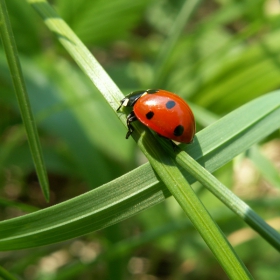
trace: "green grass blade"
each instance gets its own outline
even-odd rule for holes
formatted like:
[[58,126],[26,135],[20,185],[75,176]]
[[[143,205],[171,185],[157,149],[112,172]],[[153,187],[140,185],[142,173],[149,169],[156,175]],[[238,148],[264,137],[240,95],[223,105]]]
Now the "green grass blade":
[[254,164],[259,170],[267,181],[271,183],[274,186],[280,188],[280,175],[278,171],[274,165],[263,155],[262,154],[258,148],[259,147],[254,146],[248,151],[248,155],[251,160],[252,160]]
[[[265,130],[270,133],[279,127],[280,121],[280,91],[275,92],[250,102],[250,106],[246,105],[228,115],[222,120],[225,124],[223,130],[216,129],[214,134],[213,131],[207,133],[208,128],[204,129],[206,137],[215,143],[218,137],[224,144],[220,143],[219,147],[214,148],[212,156],[217,156],[217,149],[223,149],[221,155],[230,157],[232,158],[237,155],[234,149],[227,149],[227,142],[237,138],[237,143],[245,149],[249,148],[254,143],[251,141],[260,141],[264,136]],[[200,166],[205,164],[201,161],[196,161],[186,153],[181,152],[177,155],[176,159],[180,166],[184,168],[206,187],[240,217],[253,228],[280,252],[280,236],[278,232],[271,227],[262,219],[247,205],[229,190],[207,171]],[[227,130],[231,131],[233,120],[236,120],[233,126],[236,130],[229,140],[227,137]],[[171,152],[173,152],[167,144],[165,144],[167,149]],[[213,129],[219,122],[210,127]],[[217,157],[216,160],[220,162],[221,158]],[[200,143],[203,145],[203,141]]]
[[1,32],[1,36],[6,55],[10,69],[11,74],[18,102],[20,108],[21,114],[25,127],[30,148],[38,178],[41,188],[46,200],[49,201],[49,186],[46,169],[43,158],[42,151],[37,130],[34,121],[23,77],[18,56],[17,51],[16,45],[14,40],[6,6],[5,1],[1,0],[0,3]]
[[[86,234],[124,220],[149,207],[161,202],[171,195],[163,184],[159,182],[151,166],[147,163],[115,180],[83,195],[40,211],[0,223],[0,250],[12,250],[40,246],[65,240]],[[251,145],[262,139],[278,128],[280,115],[278,111],[265,118],[258,109],[256,113],[260,114],[260,118],[253,123],[253,110],[256,100],[240,108],[198,133],[196,140],[192,145],[187,146],[188,153],[211,173],[245,150]],[[265,104],[269,98],[272,103],[275,99],[273,94],[257,99],[258,103]],[[191,183],[195,182],[194,177],[187,173],[186,178]],[[241,144],[242,139],[235,136],[241,132],[245,142]],[[244,119],[248,118],[246,122],[252,124],[248,126],[244,124]],[[218,133],[224,129],[223,139]],[[230,129],[224,130],[227,125],[231,124]],[[243,124],[239,122],[243,118]],[[249,114],[244,115],[245,111]]]
[[[173,187],[173,183],[179,182],[181,177],[181,192],[172,192],[175,197],[179,202],[190,218],[191,217],[196,217],[193,221],[200,233],[211,248],[221,264],[229,275],[233,275],[241,277],[242,274],[246,275],[246,269],[242,266],[242,262],[237,258],[229,244],[224,237],[219,231],[210,217],[198,199],[194,200],[197,203],[192,208],[188,207],[186,209],[186,198],[193,192],[177,168],[173,169],[169,166],[156,165],[157,160],[153,160],[150,155],[146,153],[146,156],[154,163],[153,167],[156,168],[157,172],[163,181],[171,186],[171,190],[175,190]],[[76,36],[72,32],[64,22],[57,17],[48,5],[42,2],[35,5],[35,7],[44,18],[47,18],[46,23],[50,29],[58,34],[61,42],[66,48],[75,55],[73,57],[76,61],[85,71],[90,77],[96,86],[103,94],[107,91],[106,97],[110,105],[115,109],[114,103],[122,98],[115,99],[117,90],[113,83],[96,61],[92,58],[83,56],[87,51]],[[204,226],[202,221],[208,220],[209,231],[213,234],[204,235]],[[226,252],[219,250],[219,244],[223,244]],[[92,75],[88,74],[88,70],[97,71]],[[181,196],[185,191],[188,185],[188,194]],[[196,214],[204,212],[203,219],[199,215],[194,215]],[[75,51],[76,47],[80,48],[81,53]],[[145,152],[145,147],[140,144],[141,149]],[[162,152],[156,152],[156,155],[164,154],[163,150]],[[108,80],[108,88],[103,88]],[[153,150],[161,149],[155,145]],[[161,173],[162,169],[166,171],[171,171]],[[90,63],[94,67],[88,67]],[[178,173],[175,177],[172,173]],[[230,260],[234,262],[234,266],[230,261]],[[192,211],[197,208],[196,212]],[[30,1],[30,3],[34,3],[34,1]],[[216,239],[212,238],[216,235]],[[245,275],[243,279],[247,279]],[[183,196],[185,199],[181,200]],[[234,267],[236,269],[230,269]]]
[[[131,255],[133,251],[137,248],[142,248],[146,244],[158,241],[166,235],[172,234],[176,233],[180,231],[188,232],[191,236],[193,231],[194,233],[193,227],[189,219],[185,218],[186,219],[174,220],[160,227],[157,227],[133,237],[123,240],[115,244],[111,244],[99,255],[93,260],[87,263],[78,262],[69,267],[62,268],[57,274],[57,280],[69,279],[70,276],[74,277],[79,274],[88,270],[92,269],[93,265],[108,259],[117,259],[121,257]],[[234,219],[234,213],[222,213],[214,213],[213,217],[217,222],[221,222],[225,219]]]
[[160,178],[180,205],[213,253],[222,267],[230,278],[231,279],[252,279],[252,277],[247,269],[237,255],[234,250],[212,218],[187,181],[176,164],[175,158],[169,157],[159,144],[157,144],[157,140],[151,141],[151,138],[155,137],[146,133],[138,139],[135,137],[140,147]]
[[40,209],[34,206],[23,203],[18,202],[9,200],[8,199],[4,199],[0,197],[0,204],[1,206],[5,205],[8,206],[15,207],[27,213],[34,212],[40,210]]
[[[0,222],[0,250],[13,250],[50,244],[83,235],[119,222],[145,209],[162,201],[170,195],[168,191],[157,179],[150,165],[146,164],[119,178],[96,189],[57,205],[20,217]],[[133,177],[133,182],[129,179]]]
[[[179,202],[182,207],[188,214],[216,256],[229,275],[233,278],[242,278],[246,279],[250,277],[243,265],[236,257],[229,245],[211,219],[197,198],[195,198],[191,189],[180,172],[175,165],[175,161],[171,158],[166,157],[164,152],[157,146],[156,142],[151,134],[148,130],[144,129],[138,124],[134,136],[139,142],[145,152],[147,148],[152,154],[148,153],[149,158],[161,179],[167,184],[173,194]],[[118,90],[114,84],[104,72],[97,62],[90,58],[87,51],[63,21],[58,16],[54,14],[50,7],[45,2],[39,1],[30,1],[38,9],[45,19],[46,23],[53,31],[57,33],[61,41],[68,50],[73,56],[76,61],[92,80],[114,109],[118,106],[117,101],[120,99]],[[107,205],[111,206],[120,205],[122,200],[125,196],[120,195],[119,200],[111,200],[112,205],[106,201],[103,207]],[[66,232],[63,232],[64,236],[70,233],[71,229],[75,232],[81,229],[73,225],[66,228]],[[51,230],[55,229],[57,222],[52,220]],[[209,230],[210,234],[205,234],[203,225]],[[224,251],[219,249],[218,243],[224,245]],[[211,153],[217,146],[215,141]],[[186,203],[190,203],[191,207],[186,207]],[[86,228],[90,220],[86,219]],[[116,213],[114,206],[111,213]],[[197,150],[201,150],[201,142]],[[108,183],[107,188],[112,188]],[[207,220],[207,225],[202,222]],[[8,236],[6,241],[11,241]],[[227,258],[228,254],[232,257]],[[104,222],[102,225],[107,226]],[[103,210],[102,206],[99,210]],[[76,221],[71,219],[71,222]],[[20,238],[25,236],[18,236]]]
[[179,14],[176,19],[170,31],[170,34],[168,38],[163,45],[157,58],[155,68],[156,77],[154,79],[157,87],[162,84],[163,74],[164,74],[165,66],[169,57],[177,42],[179,37],[183,30],[186,25],[186,24],[199,5],[201,1],[202,0],[187,0],[182,7]]
[[[71,55],[72,57],[81,68],[84,72],[91,80],[96,87],[103,95],[108,103],[115,109],[119,106],[119,102],[123,97],[122,93],[97,61],[90,52],[70,28],[58,15],[52,8],[45,0],[25,0],[31,4],[44,20],[49,29],[56,34],[58,38],[61,43]],[[123,123],[125,122],[123,117]]]
[[0,279],[7,280],[17,280],[17,278],[16,278],[6,270],[2,267],[0,265]]

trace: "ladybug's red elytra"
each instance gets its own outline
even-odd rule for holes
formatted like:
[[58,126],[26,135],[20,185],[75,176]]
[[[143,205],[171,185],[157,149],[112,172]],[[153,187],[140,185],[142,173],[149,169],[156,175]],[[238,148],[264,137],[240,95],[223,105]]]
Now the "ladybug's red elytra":
[[195,121],[194,116],[189,106],[182,98],[175,94],[161,89],[150,89],[146,90],[136,91],[129,94],[119,102],[122,102],[117,111],[123,106],[133,107],[133,111],[127,116],[127,123],[128,131],[126,135],[126,140],[131,135],[134,129],[131,123],[134,121],[138,120],[161,136],[178,142],[187,143],[192,142],[195,132]]

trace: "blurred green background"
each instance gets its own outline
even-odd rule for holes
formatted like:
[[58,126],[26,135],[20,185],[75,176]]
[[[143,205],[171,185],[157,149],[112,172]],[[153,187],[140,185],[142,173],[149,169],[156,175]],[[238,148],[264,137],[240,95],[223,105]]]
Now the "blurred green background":
[[[148,0],[137,1],[125,0],[106,1],[66,0],[50,1],[60,15],[86,45],[124,93],[139,89],[162,88],[176,93],[188,100],[195,113],[199,130],[247,102],[280,87],[280,3],[276,0],[243,1],[231,0],[202,1],[173,45],[168,45],[168,39],[181,27],[177,19],[186,1]],[[28,3],[21,0],[6,1],[33,111],[35,115],[48,171],[51,190],[51,203],[47,204],[39,188],[20,115],[4,52],[1,45],[0,54],[0,208],[0,219],[4,220],[56,204],[76,196],[118,177],[146,161],[132,140],[125,140],[126,130],[89,80],[81,71]],[[85,237],[50,246],[20,251],[0,253],[0,264],[21,279],[194,279],[227,279],[207,247],[189,223],[181,209],[173,199],[169,198],[166,202],[123,222]],[[196,184],[195,188],[208,209],[232,243],[248,268],[257,279],[276,279],[280,277],[279,267],[280,255],[264,241],[244,229],[244,224],[213,196]],[[250,158],[250,153],[245,153],[215,173],[220,180],[254,208],[265,219],[273,219],[274,227],[280,229],[279,212],[279,192],[266,175]],[[280,167],[280,143],[278,131],[261,143],[258,151],[268,158],[276,169]]]

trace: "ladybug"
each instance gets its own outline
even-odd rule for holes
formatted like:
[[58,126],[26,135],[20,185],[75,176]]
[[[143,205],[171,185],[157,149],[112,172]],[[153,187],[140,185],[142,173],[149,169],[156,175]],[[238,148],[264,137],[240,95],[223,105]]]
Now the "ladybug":
[[133,109],[127,117],[127,123],[128,131],[126,135],[127,140],[135,128],[130,124],[134,121],[138,120],[161,136],[178,142],[188,143],[192,142],[195,132],[195,121],[194,116],[188,104],[180,97],[175,94],[165,90],[159,89],[147,89],[149,90],[144,90],[132,92],[120,101],[121,104],[117,110],[117,111],[123,106],[133,107]]

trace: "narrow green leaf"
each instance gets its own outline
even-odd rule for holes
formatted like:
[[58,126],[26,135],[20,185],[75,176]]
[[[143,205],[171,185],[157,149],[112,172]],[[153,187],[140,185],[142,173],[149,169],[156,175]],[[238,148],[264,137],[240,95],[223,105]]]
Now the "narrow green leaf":
[[[158,145],[156,140],[152,142],[149,138],[155,137],[153,135],[149,136],[147,132],[139,138],[134,136],[136,139],[138,144],[149,160],[150,163],[160,178],[180,205],[213,253],[224,270],[231,279],[252,279],[252,277],[240,258],[236,254],[234,250],[212,218],[187,181],[176,164],[175,158],[169,157],[161,145]],[[191,175],[197,176],[197,172],[195,172]],[[200,165],[200,169],[204,169]]]
[[168,39],[166,40],[161,49],[157,58],[155,68],[156,77],[154,79],[157,87],[162,84],[163,75],[165,68],[166,62],[173,50],[178,40],[178,39],[190,18],[200,4],[201,0],[187,0],[189,1],[184,1],[184,3],[177,18],[172,27],[170,30]]
[[18,202],[9,200],[7,199],[0,198],[0,205],[5,205],[18,208],[19,209],[28,213],[33,212],[40,210],[40,209],[34,206],[23,203]]
[[[212,125],[213,131],[207,132],[208,128],[204,129],[205,134],[212,143],[217,143],[218,138],[222,142],[212,150],[208,156],[213,156],[215,160],[220,164],[222,160],[218,155],[228,158],[232,158],[237,155],[237,151],[232,148],[228,149],[231,145],[226,142],[235,141],[237,145],[241,146],[245,149],[249,148],[255,141],[259,141],[268,134],[279,128],[280,122],[280,92],[278,91],[257,99],[242,107],[223,118],[224,125],[223,129],[213,129],[219,122]],[[200,160],[196,161],[188,155],[192,150],[185,149],[187,153],[181,152],[177,154],[176,159],[180,166],[184,168],[206,187],[240,217],[253,228],[280,252],[280,236],[278,232],[271,227],[262,219],[247,205],[222,184],[213,176],[199,165],[207,166]],[[234,131],[231,135],[232,139],[226,138],[234,126]],[[165,145],[169,152],[173,152],[168,145]],[[199,145],[203,146],[203,140]],[[221,149],[221,154],[217,151]]]
[[259,170],[264,177],[266,179],[274,186],[280,188],[280,176],[279,172],[269,159],[267,159],[260,151],[258,147],[254,146],[248,151],[248,155],[251,160],[252,160],[254,164]]
[[[140,139],[140,145],[145,153],[147,148],[151,153],[146,154],[149,158],[161,179],[167,184],[173,194],[179,202],[182,207],[188,214],[196,226],[224,268],[230,277],[246,279],[251,277],[243,265],[238,259],[229,245],[211,219],[197,198],[185,180],[181,173],[177,168],[173,159],[165,156],[165,152],[161,151],[161,147],[158,147],[151,134],[148,130],[144,129],[138,123],[133,137]],[[116,98],[118,91],[109,77],[105,75],[99,65],[93,60],[87,57],[87,51],[63,21],[52,12],[50,7],[45,5],[42,1],[29,1],[33,3],[37,2],[42,7],[36,6],[45,19],[50,28],[59,35],[60,40],[77,61],[82,68],[94,82],[101,93],[103,93],[107,100],[114,109],[117,106],[115,102],[121,98]],[[218,243],[223,244],[223,250],[219,250]],[[209,235],[205,234],[205,228],[211,233]],[[186,207],[187,203],[191,203],[191,207]],[[68,227],[75,231],[78,228]],[[215,142],[212,151],[215,150]],[[202,221],[206,221],[205,227]],[[223,256],[227,260],[223,261]],[[108,85],[107,89],[104,85]],[[230,258],[226,257],[230,254]],[[102,81],[103,85],[100,84]],[[175,187],[177,184],[178,188]]]
[[[62,268],[56,275],[57,280],[69,279],[70,276],[74,277],[79,274],[88,270],[92,269],[93,266],[102,261],[110,259],[111,260],[117,259],[130,254],[137,248],[142,247],[148,243],[156,242],[162,238],[166,235],[181,231],[187,232],[191,235],[194,228],[188,218],[184,218],[186,219],[174,220],[167,224],[162,225],[164,226],[154,228],[148,231],[142,233],[136,236],[131,237],[114,244],[112,244],[104,251],[93,260],[86,263],[82,262],[78,262],[69,267]],[[221,222],[225,219],[234,219],[233,213],[222,213],[222,216],[220,212],[214,214],[213,217],[217,222]]]
[[23,77],[17,52],[17,50],[13,35],[5,2],[4,0],[0,0],[0,13],[1,23],[0,27],[2,40],[9,66],[16,94],[22,117],[25,127],[32,156],[39,181],[41,188],[46,200],[49,201],[49,186],[46,169],[43,158],[42,151],[37,130],[34,121]]
[[[58,38],[61,43],[71,55],[76,62],[81,68],[84,72],[91,80],[96,87],[103,95],[108,103],[116,110],[119,102],[123,97],[122,93],[97,61],[90,52],[71,29],[58,15],[52,8],[45,0],[25,0],[31,4],[44,20],[49,29],[56,34]],[[125,123],[124,116],[123,119],[123,123]]]
[[16,278],[1,266],[0,267],[0,279],[7,280],[17,280],[17,278]]
[[[169,197],[170,193],[163,184],[159,182],[154,172],[148,163],[117,179],[85,194],[40,211],[0,223],[0,250],[12,250],[40,246],[57,242],[80,236],[116,223],[134,215],[147,208],[159,203]],[[275,93],[263,97],[238,109],[197,134],[195,142],[187,147],[187,152],[211,172],[217,169],[245,150],[254,143],[259,141],[278,128],[280,115],[279,110],[265,118],[266,113],[259,109],[255,113],[260,115],[252,124],[254,116],[252,107],[258,108],[260,104],[274,103]],[[185,178],[191,183],[195,182],[194,178],[188,173]],[[245,127],[244,118],[250,125]],[[225,130],[227,124],[231,124],[229,129]],[[243,138],[236,137],[240,132]],[[220,131],[224,131],[223,136],[219,135]]]
[[196,117],[196,122],[203,126],[203,127],[207,127],[208,125],[212,124],[219,119],[219,117],[213,113],[206,109],[202,107],[197,105],[190,102],[187,103],[191,106],[193,112]]

